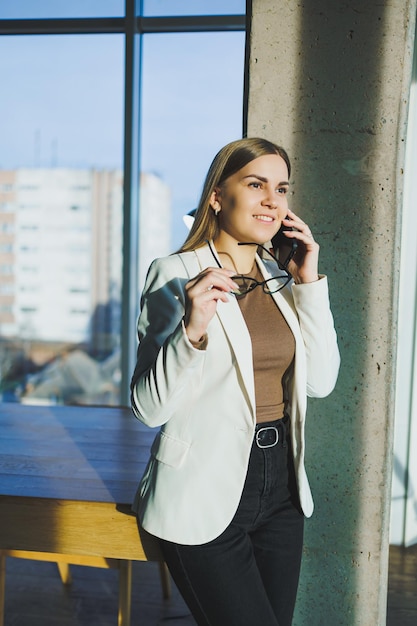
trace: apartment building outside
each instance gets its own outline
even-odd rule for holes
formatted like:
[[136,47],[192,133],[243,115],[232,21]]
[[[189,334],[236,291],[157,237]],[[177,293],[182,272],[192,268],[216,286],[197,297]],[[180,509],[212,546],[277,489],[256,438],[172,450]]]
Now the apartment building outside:
[[[0,171],[0,339],[0,376],[12,367],[10,354],[7,358],[4,353],[13,344],[13,354],[42,366],[63,354],[68,362],[68,354],[76,347],[93,359],[102,359],[118,353],[120,340],[120,319],[123,249],[123,176],[121,170],[72,169],[66,168],[22,168],[11,171]],[[170,253],[170,190],[157,175],[143,173],[141,177],[139,239],[139,266],[141,270],[138,298],[148,264],[156,255]]]

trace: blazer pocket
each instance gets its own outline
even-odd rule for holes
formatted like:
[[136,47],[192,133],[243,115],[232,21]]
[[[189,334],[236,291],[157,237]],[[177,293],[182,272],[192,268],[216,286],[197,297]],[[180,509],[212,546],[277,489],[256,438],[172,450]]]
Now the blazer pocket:
[[157,461],[173,467],[180,467],[183,463],[190,447],[189,443],[171,436],[162,431],[156,436],[156,437],[152,445],[151,453]]

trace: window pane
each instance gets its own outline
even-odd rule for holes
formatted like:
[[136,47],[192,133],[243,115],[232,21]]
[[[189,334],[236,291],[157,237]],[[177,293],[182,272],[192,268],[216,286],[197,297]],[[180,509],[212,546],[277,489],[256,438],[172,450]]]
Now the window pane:
[[198,33],[145,35],[143,42],[142,127],[141,163],[143,172],[142,179],[149,186],[157,187],[161,199],[152,207],[147,205],[144,198],[141,204],[140,265],[141,286],[150,261],[157,256],[168,254],[179,247],[188,232],[182,217],[196,206],[206,172],[215,153],[226,143],[242,136],[244,53],[245,37],[243,32],[231,33]]
[[0,4],[0,19],[24,19],[90,17],[118,17],[125,15],[125,0],[71,0],[71,3],[66,0],[2,0]]
[[205,15],[244,15],[246,11],[246,0],[144,0],[143,16],[154,16]]
[[7,88],[0,101],[0,347],[1,394],[4,400],[75,403],[119,403],[119,356],[122,223],[122,191],[124,46],[122,36],[96,36],[9,37],[0,39],[0,71]]

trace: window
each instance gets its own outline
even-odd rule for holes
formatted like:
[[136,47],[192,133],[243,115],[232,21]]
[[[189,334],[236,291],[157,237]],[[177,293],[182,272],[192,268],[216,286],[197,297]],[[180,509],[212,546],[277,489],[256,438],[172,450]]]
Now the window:
[[[0,70],[5,85],[0,103],[0,125],[3,149],[0,164],[0,251],[15,250],[1,265],[12,287],[0,293],[0,367],[3,375],[0,398],[26,402],[52,399],[37,396],[52,364],[55,370],[73,349],[82,350],[103,378],[102,392],[81,390],[75,393],[63,387],[53,400],[61,403],[127,404],[136,348],[135,328],[141,287],[151,259],[176,250],[188,233],[182,216],[195,207],[208,165],[215,153],[225,143],[242,136],[245,29],[245,0],[148,0],[142,3],[131,0],[52,1],[5,0],[0,8],[0,60]],[[212,89],[221,68],[222,88]],[[134,9],[143,4],[143,15]],[[13,358],[19,362],[19,368],[13,367]],[[51,349],[56,356],[50,364]],[[35,274],[37,289],[32,288]]]

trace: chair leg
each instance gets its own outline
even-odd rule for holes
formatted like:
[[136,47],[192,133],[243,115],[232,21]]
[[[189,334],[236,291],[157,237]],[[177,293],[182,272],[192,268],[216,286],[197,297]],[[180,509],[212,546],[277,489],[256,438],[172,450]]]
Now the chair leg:
[[159,563],[159,567],[161,583],[163,595],[163,599],[169,599],[171,596],[171,580],[169,571],[167,566],[165,562],[161,561]]
[[131,598],[132,576],[132,562],[128,560],[120,560],[119,565],[119,603],[118,622],[118,626],[130,626],[131,620]]
[[0,550],[0,626],[4,626],[4,621],[5,599],[5,588],[6,566],[6,556]]
[[61,580],[64,585],[71,585],[72,583],[72,577],[70,569],[70,565],[67,563],[61,562],[57,562],[57,564]]

